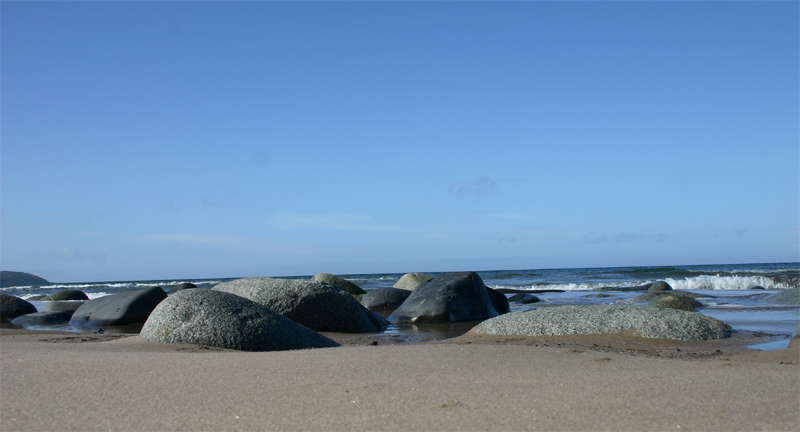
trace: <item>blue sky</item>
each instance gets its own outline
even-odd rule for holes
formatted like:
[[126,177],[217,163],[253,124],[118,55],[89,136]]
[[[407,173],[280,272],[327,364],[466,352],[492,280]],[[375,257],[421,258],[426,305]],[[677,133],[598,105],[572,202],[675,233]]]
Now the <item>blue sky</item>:
[[28,271],[56,282],[398,272],[799,261],[800,257],[800,88],[799,2],[3,2],[0,6],[0,193],[0,264],[3,270]]

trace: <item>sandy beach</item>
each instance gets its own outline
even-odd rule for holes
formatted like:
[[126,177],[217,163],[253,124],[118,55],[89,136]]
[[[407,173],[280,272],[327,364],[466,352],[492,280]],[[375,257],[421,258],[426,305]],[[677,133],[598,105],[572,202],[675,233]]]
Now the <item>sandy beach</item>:
[[739,333],[730,340],[693,343],[638,338],[625,335],[550,337],[545,338],[464,336],[440,342],[404,343],[397,336],[325,334],[344,345],[338,348],[252,353],[185,345],[144,342],[134,335],[82,334],[6,329],[0,331],[1,388],[0,430],[36,430],[674,430],[800,430],[800,348],[756,352],[742,346],[758,341],[756,335]]

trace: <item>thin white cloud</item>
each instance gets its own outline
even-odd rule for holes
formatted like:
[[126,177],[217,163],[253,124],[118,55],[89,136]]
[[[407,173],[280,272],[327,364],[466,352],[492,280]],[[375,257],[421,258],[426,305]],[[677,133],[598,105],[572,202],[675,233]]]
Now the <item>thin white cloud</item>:
[[459,196],[485,197],[486,196],[497,192],[497,182],[486,176],[482,176],[472,181],[453,184],[449,190],[449,194]]
[[268,221],[272,227],[282,230],[303,229],[313,229],[366,232],[373,231],[400,231],[401,229],[391,226],[372,223],[370,216],[341,213],[318,214],[314,213],[272,212],[269,217]]

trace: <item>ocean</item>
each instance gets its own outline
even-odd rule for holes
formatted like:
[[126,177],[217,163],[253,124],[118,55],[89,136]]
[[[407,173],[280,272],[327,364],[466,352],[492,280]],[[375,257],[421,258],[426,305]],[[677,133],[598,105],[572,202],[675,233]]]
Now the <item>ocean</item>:
[[[800,306],[770,303],[770,296],[782,290],[800,287],[800,263],[767,263],[756,264],[583,268],[509,270],[476,271],[489,288],[528,291],[561,291],[537,293],[540,303],[524,304],[512,303],[512,311],[569,304],[635,304],[630,300],[642,293],[623,289],[639,286],[661,280],[670,284],[674,289],[690,291],[710,296],[698,299],[705,305],[698,312],[723,320],[738,331],[758,332],[766,337],[765,349],[781,347],[788,344],[788,338],[800,322]],[[83,290],[90,299],[125,291],[160,286],[167,291],[178,284],[190,282],[201,288],[208,288],[237,278],[122,281],[53,284],[42,286],[4,287],[0,291],[26,299],[38,295],[71,289]],[[367,290],[393,286],[404,273],[338,275]],[[396,333],[413,331],[425,333],[426,329],[409,329],[390,327],[385,332]],[[55,326],[50,329],[73,331],[86,331],[70,326]],[[448,334],[431,330],[429,339]],[[283,278],[308,279],[310,274]],[[31,301],[40,310],[45,302]],[[445,272],[427,272],[434,277]]]

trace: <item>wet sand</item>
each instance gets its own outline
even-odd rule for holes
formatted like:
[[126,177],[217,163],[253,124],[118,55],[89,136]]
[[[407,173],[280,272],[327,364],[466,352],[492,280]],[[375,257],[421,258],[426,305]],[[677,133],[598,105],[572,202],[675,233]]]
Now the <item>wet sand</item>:
[[189,345],[149,343],[128,334],[83,334],[0,329],[0,430],[558,430],[800,430],[800,346],[771,351],[755,351],[743,346],[761,342],[757,334],[739,333],[729,340],[691,343],[638,338],[627,335],[593,335],[528,338],[467,335],[439,342],[409,343],[402,334],[355,335],[325,334],[344,345],[338,348],[296,351],[251,353]]

